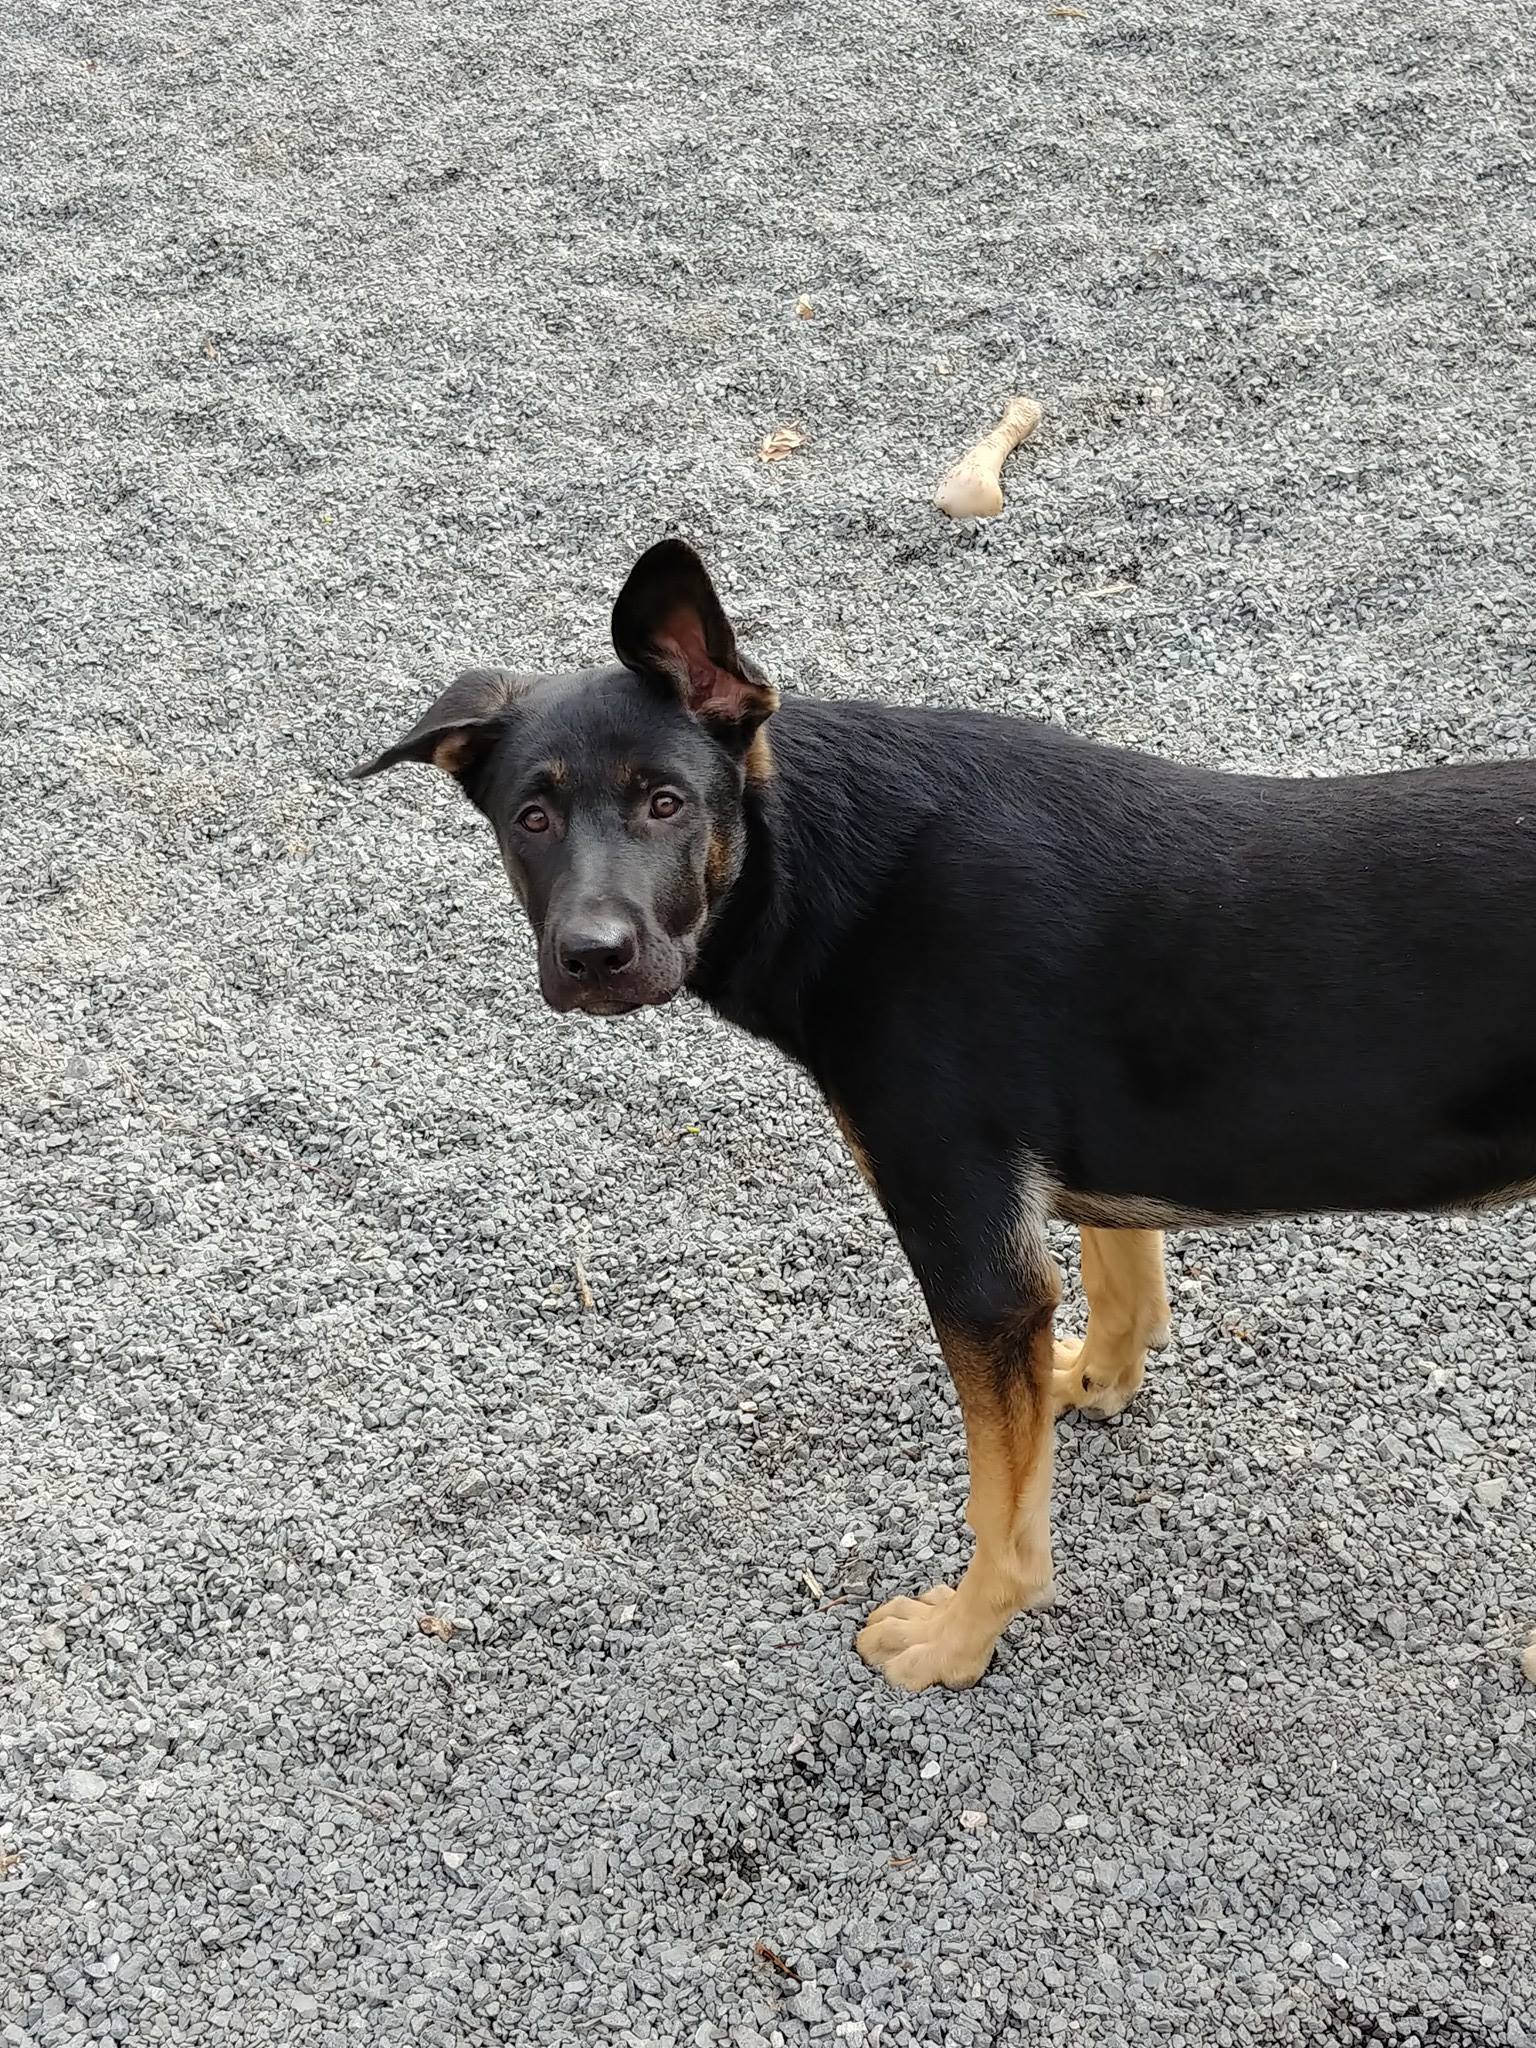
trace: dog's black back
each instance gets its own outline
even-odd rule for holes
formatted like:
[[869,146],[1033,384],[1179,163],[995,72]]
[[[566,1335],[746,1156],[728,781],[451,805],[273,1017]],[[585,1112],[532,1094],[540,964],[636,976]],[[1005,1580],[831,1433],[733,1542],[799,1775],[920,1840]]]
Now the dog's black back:
[[734,903],[705,947],[692,984],[727,1017],[790,1050],[890,1160],[904,1124],[960,1132],[980,1121],[1037,1157],[1063,1214],[1082,1221],[1156,1222],[1328,1209],[1431,1208],[1497,1197],[1536,1177],[1536,765],[1522,762],[1318,781],[1225,775],[1101,746],[1039,724],[986,715],[786,699],[771,727],[775,775],[747,790],[750,850]]

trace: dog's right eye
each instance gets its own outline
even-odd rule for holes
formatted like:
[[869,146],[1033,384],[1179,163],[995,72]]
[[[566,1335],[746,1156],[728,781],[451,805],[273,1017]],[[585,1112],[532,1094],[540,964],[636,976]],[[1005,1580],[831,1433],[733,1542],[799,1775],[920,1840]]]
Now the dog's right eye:
[[548,830],[550,822],[548,814],[542,806],[535,804],[527,805],[519,814],[516,821],[519,827],[526,832],[537,834]]

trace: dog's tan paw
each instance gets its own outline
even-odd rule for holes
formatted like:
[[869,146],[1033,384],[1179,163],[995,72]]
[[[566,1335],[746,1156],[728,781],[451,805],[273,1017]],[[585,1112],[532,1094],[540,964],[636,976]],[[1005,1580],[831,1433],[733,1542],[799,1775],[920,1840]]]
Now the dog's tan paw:
[[900,1597],[884,1603],[873,1612],[856,1639],[855,1647],[866,1663],[879,1670],[891,1684],[914,1692],[936,1684],[958,1688],[974,1684],[985,1671],[997,1639],[996,1634],[981,1637],[956,1602],[954,1588],[937,1584],[917,1598]]
[[1059,1340],[1055,1343],[1052,1394],[1057,1415],[1074,1409],[1106,1420],[1121,1412],[1141,1388],[1143,1374],[1140,1369],[1111,1383],[1100,1381],[1091,1367],[1085,1369],[1082,1360],[1083,1340]]

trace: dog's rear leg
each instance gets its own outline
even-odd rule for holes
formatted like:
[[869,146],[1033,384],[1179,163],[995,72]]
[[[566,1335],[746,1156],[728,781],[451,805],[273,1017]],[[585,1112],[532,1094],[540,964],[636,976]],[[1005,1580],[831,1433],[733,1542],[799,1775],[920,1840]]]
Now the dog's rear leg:
[[1129,1403],[1143,1383],[1146,1350],[1162,1348],[1168,1341],[1170,1313],[1165,1283],[1163,1238],[1161,1232],[1083,1227],[1081,1231],[1081,1270],[1089,1314],[1082,1341],[1062,1340],[1055,1345],[1054,1399],[1058,1410],[1079,1409],[1101,1416],[1115,1415]]
[[973,1556],[957,1587],[935,1586],[916,1598],[895,1598],[874,1611],[856,1641],[860,1655],[896,1685],[913,1691],[933,1684],[964,1686],[975,1682],[986,1668],[1000,1634],[1015,1614],[1050,1600],[1052,1572],[1049,1511],[1052,1470],[1052,1321],[1058,1290],[1054,1269],[1041,1242],[1010,1248],[1009,1273],[990,1271],[983,1286],[951,1292],[918,1266],[935,1315],[935,1327],[962,1404],[971,1473],[966,1516],[976,1540]]

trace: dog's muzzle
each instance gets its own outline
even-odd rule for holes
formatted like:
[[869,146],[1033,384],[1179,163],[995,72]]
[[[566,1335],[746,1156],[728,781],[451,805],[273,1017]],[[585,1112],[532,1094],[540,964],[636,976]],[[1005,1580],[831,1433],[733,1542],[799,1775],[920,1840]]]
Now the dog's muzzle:
[[678,994],[684,978],[684,963],[678,959],[660,960],[655,947],[646,945],[634,924],[612,917],[564,925],[541,950],[541,984],[547,1003],[559,1012],[579,1011],[599,1017],[623,1015],[641,1007],[665,1004]]

